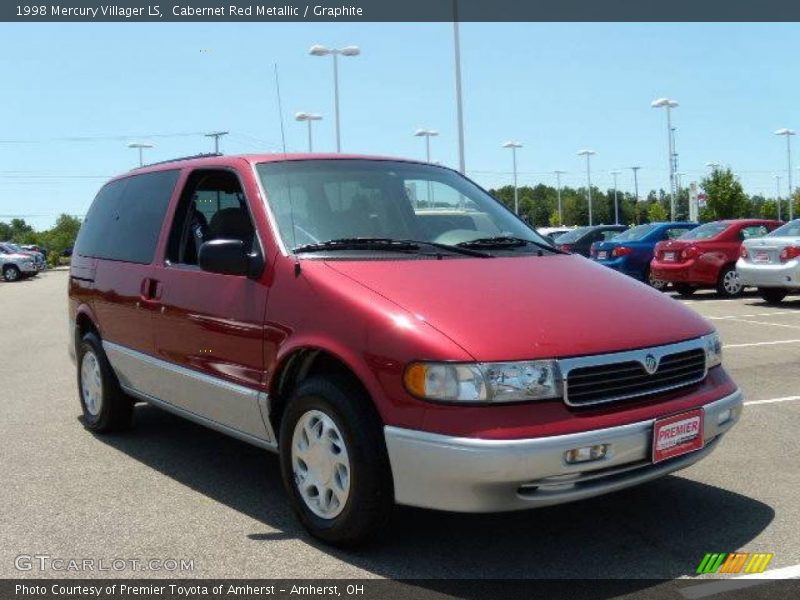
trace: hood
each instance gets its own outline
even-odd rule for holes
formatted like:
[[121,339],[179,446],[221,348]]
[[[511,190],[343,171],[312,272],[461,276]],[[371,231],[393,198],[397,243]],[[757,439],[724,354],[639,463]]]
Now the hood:
[[665,344],[695,338],[713,330],[701,317],[680,303],[641,283],[579,256],[557,255],[508,258],[386,261],[326,261],[329,267],[393,302],[446,335],[479,361],[563,357],[611,352]]

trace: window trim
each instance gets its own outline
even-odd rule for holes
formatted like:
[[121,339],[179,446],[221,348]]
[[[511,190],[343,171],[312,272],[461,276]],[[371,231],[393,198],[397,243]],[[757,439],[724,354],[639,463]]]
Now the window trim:
[[266,255],[259,231],[258,225],[253,212],[250,200],[248,196],[242,175],[235,167],[227,165],[204,165],[184,169],[183,187],[178,192],[177,201],[170,215],[170,219],[160,263],[162,267],[184,271],[208,272],[202,270],[198,264],[194,265],[183,263],[174,263],[168,259],[170,240],[176,223],[176,219],[189,181],[195,173],[205,171],[225,171],[233,174],[239,184],[246,208],[254,230],[254,237],[259,252],[266,264]]

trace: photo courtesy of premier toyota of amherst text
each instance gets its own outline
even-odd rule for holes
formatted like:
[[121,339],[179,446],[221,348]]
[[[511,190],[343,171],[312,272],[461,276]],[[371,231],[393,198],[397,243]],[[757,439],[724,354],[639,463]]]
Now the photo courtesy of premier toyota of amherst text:
[[459,0],[265,5],[209,0],[178,4],[74,2],[0,7],[0,69],[4,80],[0,129],[0,464],[0,599],[338,598],[785,598],[800,593],[800,443],[800,165],[795,137],[800,121],[794,63],[800,8],[740,2],[653,6],[579,2],[566,6]]

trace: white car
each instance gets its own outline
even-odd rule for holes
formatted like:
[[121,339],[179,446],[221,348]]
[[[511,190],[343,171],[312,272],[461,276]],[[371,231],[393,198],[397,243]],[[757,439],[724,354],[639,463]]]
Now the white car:
[[761,297],[769,303],[780,303],[788,293],[800,293],[800,219],[795,219],[776,229],[764,237],[745,240],[741,247],[741,256],[735,266],[743,286],[756,286]]
[[11,282],[30,276],[37,274],[39,269],[37,268],[34,257],[26,254],[16,253],[0,244],[0,272],[4,281]]

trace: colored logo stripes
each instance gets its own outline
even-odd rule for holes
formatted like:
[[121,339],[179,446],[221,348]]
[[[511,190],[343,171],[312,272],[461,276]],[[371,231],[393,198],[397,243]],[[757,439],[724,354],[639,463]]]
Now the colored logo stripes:
[[720,573],[733,574],[744,573],[748,574],[753,573],[763,573],[773,557],[773,553],[757,553],[737,552],[735,553],[706,553],[695,573],[699,574]]

